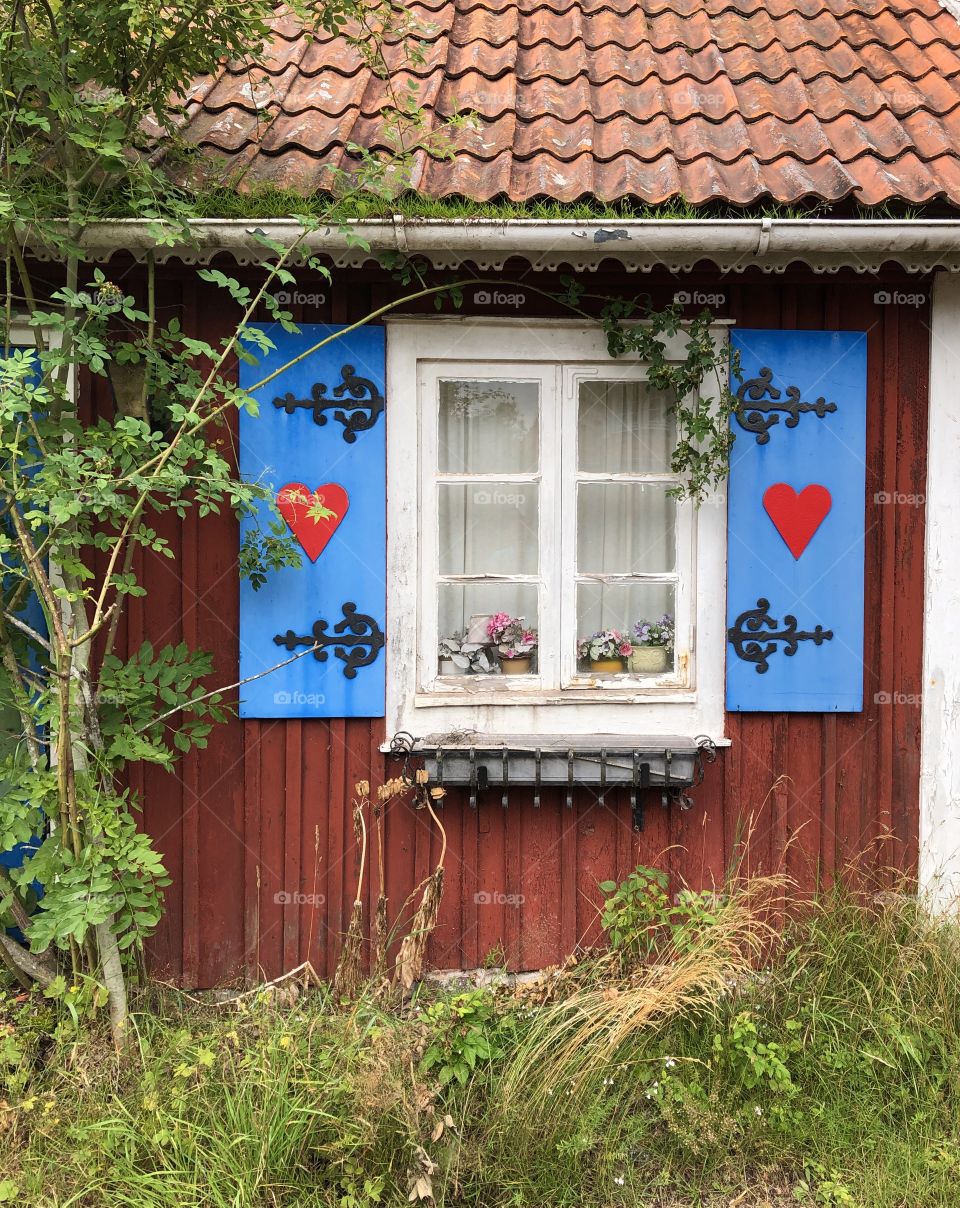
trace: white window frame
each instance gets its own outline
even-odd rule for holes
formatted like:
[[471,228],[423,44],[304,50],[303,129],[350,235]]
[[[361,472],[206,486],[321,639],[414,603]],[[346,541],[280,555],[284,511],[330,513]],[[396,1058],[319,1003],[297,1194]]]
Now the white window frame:
[[[541,591],[540,634],[559,631],[560,610],[575,608],[574,542],[558,542],[561,508],[573,506],[577,480],[669,480],[670,475],[586,475],[573,469],[543,476],[544,464],[575,456],[577,383],[585,377],[642,380],[642,365],[609,357],[602,329],[573,321],[402,317],[387,320],[387,496],[388,500],[387,605],[387,735],[403,729],[421,739],[467,731],[478,742],[522,735],[539,737],[621,735],[626,739],[707,736],[723,743],[723,682],[725,647],[726,492],[709,495],[698,509],[686,502],[677,509],[678,565],[676,669],[661,676],[597,677],[578,673],[571,642],[541,646],[542,674],[520,677],[438,676],[436,650],[437,542],[435,518],[437,417],[435,383],[439,377],[488,376],[495,380],[541,377],[540,466],[537,475],[490,475],[491,480],[540,480],[540,566],[561,563],[562,600]],[[667,342],[667,356],[684,357],[683,333]],[[717,324],[713,339],[726,343],[727,325]]]

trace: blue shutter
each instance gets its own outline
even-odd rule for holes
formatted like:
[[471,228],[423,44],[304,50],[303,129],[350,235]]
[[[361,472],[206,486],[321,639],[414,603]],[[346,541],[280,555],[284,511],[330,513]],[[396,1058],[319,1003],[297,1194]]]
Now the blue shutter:
[[[9,870],[18,869],[37,852],[43,840],[43,835],[35,835],[26,841],[17,843],[7,851],[0,850],[0,867]],[[40,634],[46,635],[46,620],[38,598],[32,590],[18,613],[24,622]],[[11,704],[0,707],[0,737],[5,743],[14,735],[19,742],[20,718]],[[36,651],[31,642],[28,652],[28,667],[39,676],[43,670]],[[26,942],[22,932],[17,927],[7,927],[7,933],[22,942]],[[38,899],[43,896],[43,887],[35,881],[29,885]],[[34,352],[32,346],[13,346],[19,352]],[[33,384],[38,386],[40,378],[39,365],[33,375]],[[28,465],[25,472],[28,477],[36,473],[36,468]],[[31,444],[31,451],[35,454],[37,449]],[[4,518],[3,526],[10,522]],[[4,588],[10,586],[5,579]],[[0,560],[0,572],[2,572],[2,560]]]
[[[366,326],[330,342],[257,391],[259,416],[241,415],[239,464],[243,478],[267,481],[301,547],[301,566],[272,572],[259,592],[243,580],[240,601],[240,679],[256,676],[299,653],[304,656],[240,688],[240,715],[247,718],[379,717],[384,715],[385,683],[384,665],[386,505],[385,486],[385,334],[383,328]],[[273,324],[264,327],[277,348],[255,366],[241,365],[240,384],[249,387],[341,328],[307,324],[295,335]]]
[[740,353],[742,410],[732,421],[735,437],[728,487],[727,708],[734,711],[858,711],[862,710],[866,396],[866,335],[860,332],[737,330],[731,344]]

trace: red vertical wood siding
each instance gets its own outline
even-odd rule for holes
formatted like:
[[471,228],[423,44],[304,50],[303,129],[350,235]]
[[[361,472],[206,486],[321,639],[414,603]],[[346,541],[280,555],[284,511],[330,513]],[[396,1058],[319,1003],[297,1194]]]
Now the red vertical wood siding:
[[[737,859],[754,871],[784,867],[805,886],[828,880],[855,858],[912,872],[918,856],[919,706],[921,667],[924,515],[922,506],[874,502],[880,492],[922,498],[925,476],[928,331],[926,309],[874,305],[875,279],[818,277],[798,271],[784,277],[701,278],[692,285],[727,294],[727,313],[743,326],[865,329],[869,334],[867,469],[865,708],[861,714],[730,715],[726,722],[731,744],[709,768],[689,811],[666,810],[651,796],[643,834],[633,834],[626,794],[613,792],[602,805],[585,789],[568,810],[559,791],[544,792],[539,810],[528,793],[511,788],[509,809],[492,791],[476,810],[453,792],[442,810],[449,841],[445,893],[430,955],[439,967],[474,967],[502,949],[514,968],[540,967],[597,938],[597,882],[621,877],[636,863],[658,864],[695,886],[716,884]],[[135,769],[131,780],[144,799],[145,819],[173,875],[164,920],[150,947],[154,968],[191,986],[207,986],[274,975],[308,957],[322,973],[332,972],[356,888],[358,854],[351,825],[351,787],[361,778],[377,783],[398,770],[378,752],[386,733],[380,720],[235,721],[214,730],[207,751],[188,755],[173,774]],[[178,562],[149,557],[142,568],[150,594],[131,603],[124,633],[130,643],[186,640],[213,650],[220,683],[236,680],[239,640],[235,521],[225,517],[162,521],[179,551]],[[386,811],[385,866],[392,916],[433,866],[440,848],[425,816],[396,801]],[[165,295],[170,308],[181,307],[187,329],[216,344],[233,319],[221,297],[196,284],[189,270],[170,269]],[[327,306],[301,319],[339,322],[360,317],[387,297],[391,284],[370,274],[342,275]],[[651,289],[657,302],[668,299],[677,283],[662,277],[651,284],[611,276],[590,281],[590,289]],[[377,886],[368,882],[363,897],[371,913]],[[890,274],[889,284],[903,288],[908,279]],[[900,703],[877,703],[878,692]]]

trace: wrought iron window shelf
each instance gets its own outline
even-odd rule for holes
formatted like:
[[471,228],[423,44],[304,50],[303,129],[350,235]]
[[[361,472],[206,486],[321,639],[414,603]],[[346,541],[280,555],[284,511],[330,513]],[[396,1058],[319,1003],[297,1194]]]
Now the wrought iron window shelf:
[[701,782],[704,774],[704,762],[712,762],[717,752],[712,741],[706,738],[666,737],[654,739],[640,736],[632,743],[625,743],[623,737],[598,735],[587,738],[558,739],[524,736],[505,736],[501,739],[453,737],[448,741],[431,737],[421,740],[399,733],[391,742],[391,752],[400,759],[422,759],[432,783],[444,787],[456,786],[468,788],[471,809],[491,793],[499,795],[501,806],[508,807],[510,787],[533,787],[533,808],[541,807],[541,789],[563,787],[565,806],[572,809],[575,790],[582,785],[594,790],[601,805],[608,790],[629,788],[634,829],[643,830],[643,808],[652,791],[658,791],[663,807],[674,803],[685,809],[694,804],[685,790]]

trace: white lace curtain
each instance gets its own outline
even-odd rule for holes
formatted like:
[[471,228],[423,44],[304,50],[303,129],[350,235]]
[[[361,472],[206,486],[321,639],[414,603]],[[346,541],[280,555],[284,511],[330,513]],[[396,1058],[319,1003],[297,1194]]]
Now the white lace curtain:
[[[441,575],[543,575],[549,586],[556,571],[539,565],[539,488],[537,483],[511,480],[508,475],[535,474],[539,467],[539,386],[536,382],[445,381],[440,386],[439,473],[484,477],[439,485],[439,567]],[[562,541],[576,541],[578,574],[668,573],[674,570],[675,501],[667,496],[665,484],[625,480],[601,481],[579,478],[576,514],[563,517]],[[676,430],[665,399],[641,382],[585,381],[579,392],[576,434],[568,427],[563,434],[566,455],[577,458],[576,471],[581,475],[622,475],[667,473]],[[660,584],[580,582],[578,590],[578,635],[609,627],[628,629],[638,618],[672,612],[672,587]],[[501,611],[524,616],[529,626],[538,627],[536,587],[527,583],[440,584],[440,637],[466,628],[473,614]],[[559,467],[543,466],[543,474],[559,473]]]

